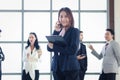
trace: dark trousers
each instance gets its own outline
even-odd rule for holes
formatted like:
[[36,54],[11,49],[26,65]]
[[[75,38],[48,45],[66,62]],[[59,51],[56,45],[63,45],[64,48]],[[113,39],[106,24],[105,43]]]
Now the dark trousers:
[[[25,71],[26,70],[23,70],[22,75],[22,80],[32,80],[28,72],[27,75]],[[39,70],[35,70],[35,80],[39,80]]]
[[2,73],[0,69],[0,80],[3,80],[1,79],[2,77]]
[[85,72],[87,71],[79,70],[79,76],[80,80],[84,80]]
[[60,72],[62,71],[53,72],[53,74],[54,80],[80,80],[79,77],[79,71],[77,70],[73,71],[68,71]]
[[116,80],[116,73],[105,73],[103,71],[99,78],[99,80]]

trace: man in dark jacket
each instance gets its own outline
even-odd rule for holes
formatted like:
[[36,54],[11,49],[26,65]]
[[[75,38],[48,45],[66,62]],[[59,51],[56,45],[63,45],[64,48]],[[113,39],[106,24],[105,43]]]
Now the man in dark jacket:
[[[2,71],[2,67],[1,66],[2,66],[1,62],[4,61],[5,58],[1,47],[0,46],[0,80],[1,80]],[[1,32],[2,32],[0,28],[0,34],[1,36]]]
[[80,64],[80,68],[79,75],[80,80],[84,80],[85,73],[87,69],[87,59],[86,46],[82,43],[83,37],[83,31],[80,31],[80,39],[79,48],[77,56],[77,58]]

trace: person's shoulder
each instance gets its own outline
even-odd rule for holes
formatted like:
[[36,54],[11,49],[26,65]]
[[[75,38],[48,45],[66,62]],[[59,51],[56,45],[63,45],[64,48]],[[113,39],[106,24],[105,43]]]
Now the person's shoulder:
[[111,45],[116,46],[120,46],[118,42],[114,40],[112,42],[111,40]]
[[83,46],[87,46],[83,43],[82,44]]
[[84,43],[80,44],[84,47],[86,47],[86,45]]
[[79,33],[81,31],[77,28],[72,27],[71,30],[72,28],[73,32],[75,32]]
[[73,27],[74,30],[79,31],[81,31],[77,28]]
[[113,44],[120,44],[116,41],[114,40],[110,42]]

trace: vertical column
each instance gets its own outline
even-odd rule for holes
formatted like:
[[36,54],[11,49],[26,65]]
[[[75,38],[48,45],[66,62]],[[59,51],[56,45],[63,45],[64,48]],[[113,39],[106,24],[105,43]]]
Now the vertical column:
[[[24,46],[24,0],[22,0],[22,8],[21,12],[22,16],[21,14],[22,20],[22,27],[21,25],[22,29],[21,32],[22,30],[21,34],[22,34],[21,38],[21,42],[22,46],[21,45],[22,50],[21,48],[22,51],[20,52],[23,52]],[[21,61],[22,66],[21,67],[21,74],[22,72],[23,66],[23,62]],[[20,59],[23,60],[23,53],[21,53],[22,58]],[[21,78],[22,80],[22,77]]]
[[114,0],[109,0],[109,28],[113,29],[114,31]]
[[[53,14],[52,9],[53,11],[52,6],[52,2],[55,0],[50,0],[50,34],[52,34],[52,19],[53,21],[52,16],[52,12]],[[51,65],[52,59],[52,53],[51,51],[50,58],[50,80],[53,80],[52,77]]]

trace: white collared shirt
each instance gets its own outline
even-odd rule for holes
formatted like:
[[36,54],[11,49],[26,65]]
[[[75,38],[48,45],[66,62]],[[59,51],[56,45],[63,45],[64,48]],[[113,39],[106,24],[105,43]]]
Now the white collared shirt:
[[106,43],[109,43],[114,40],[112,38],[110,41],[106,41]]

